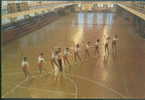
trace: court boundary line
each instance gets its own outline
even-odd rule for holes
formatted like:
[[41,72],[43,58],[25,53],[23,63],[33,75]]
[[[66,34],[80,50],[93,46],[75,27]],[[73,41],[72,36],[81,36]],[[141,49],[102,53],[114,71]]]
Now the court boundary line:
[[73,84],[75,89],[75,98],[78,98],[78,87],[75,81],[69,77],[65,76],[66,78],[70,80]]
[[11,75],[20,74],[22,74],[22,72],[11,72],[9,73],[2,73],[2,75],[9,75],[7,76]]
[[[9,91],[8,91],[1,97],[3,98],[9,94],[14,92],[17,88],[21,87],[22,84],[26,81],[28,81],[28,79],[23,79],[25,80],[20,81],[14,88]],[[74,95],[75,94],[75,98],[77,98],[78,90],[77,92],[78,88],[77,86],[74,82],[74,80],[73,80],[68,77],[67,79],[68,79],[74,84],[76,93],[73,94]],[[42,75],[36,75],[32,76],[33,78],[39,76],[40,76],[40,78],[44,76],[46,74]],[[52,74],[52,72],[47,72],[47,74],[50,73],[48,74]],[[14,75],[19,74],[21,73],[17,73]],[[38,71],[33,71],[36,72]]]
[[[7,75],[7,76],[11,75],[22,74],[24,73],[21,71],[22,72],[18,71],[16,72],[4,73],[1,74],[3,75]],[[30,73],[37,73],[39,71],[33,71]]]
[[127,86],[127,81],[125,79],[123,74],[123,82],[126,89],[126,93],[129,95],[129,90]]
[[[64,73],[69,76],[78,78],[84,80],[85,80],[94,84],[96,84],[96,85],[107,89],[118,95],[122,97],[126,97],[126,96],[117,91],[112,88],[106,86],[99,82],[92,80],[89,79],[85,77],[78,75],[73,75],[68,73]],[[2,97],[2,98],[9,94],[13,92],[19,87],[21,87],[21,83],[22,84],[26,81],[28,81],[28,79],[27,79],[20,81],[14,88],[9,91],[6,92]],[[74,84],[76,93],[75,94],[75,98],[79,97],[78,96],[78,87],[74,81],[74,79],[73,81],[70,77],[66,77],[66,76],[64,77],[68,79]],[[40,76],[40,78],[44,76],[46,74],[42,75],[37,75],[31,76],[34,78],[35,77]],[[47,73],[52,74],[52,72],[49,72]],[[20,74],[18,73],[17,73],[15,74]],[[36,70],[35,72],[37,72]]]
[[116,90],[110,87],[108,87],[101,83],[87,78],[85,77],[83,77],[79,75],[73,75],[69,74],[67,75],[71,76],[84,80],[88,81],[97,85],[98,86],[102,87],[107,89],[120,96],[121,97],[127,97]]
[[[27,78],[19,82],[16,86],[5,93],[2,97],[3,98],[9,94],[14,92],[17,88],[21,86],[21,83],[22,85],[25,81],[29,81],[28,80]],[[31,77],[34,77],[32,78],[39,76],[40,76],[40,78],[45,75],[35,75]],[[47,72],[50,73],[52,72]]]
[[20,85],[24,83],[27,79],[23,79],[25,80],[20,81],[15,87],[5,93],[2,97],[3,98],[9,94],[14,92]]
[[68,93],[61,91],[55,90],[51,90],[41,89],[28,87],[22,86],[18,87],[21,88],[34,89],[40,91],[44,91],[57,93],[61,93],[71,95],[75,95],[75,93]]

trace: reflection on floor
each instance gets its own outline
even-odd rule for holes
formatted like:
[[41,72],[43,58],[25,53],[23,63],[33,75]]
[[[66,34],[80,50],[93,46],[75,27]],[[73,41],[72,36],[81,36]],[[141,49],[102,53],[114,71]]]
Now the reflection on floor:
[[[6,45],[2,49],[2,95],[5,97],[14,97],[41,98],[129,98],[145,98],[145,71],[145,45],[145,40],[138,36],[134,34],[135,29],[134,26],[130,25],[125,21],[123,17],[119,16],[115,13],[80,13],[82,12],[70,15],[69,15],[59,19],[43,28],[37,31],[27,35]],[[54,77],[51,66],[48,64],[45,66],[48,73],[43,72],[43,74],[39,75],[37,67],[37,58],[40,52],[44,52],[46,58],[49,62],[50,55],[50,51],[52,47],[73,47],[74,43],[90,41],[92,45],[99,37],[101,41],[100,48],[100,53],[95,57],[93,48],[90,48],[91,56],[87,58],[84,55],[84,48],[85,47],[81,46],[81,57],[83,58],[83,62],[74,63],[72,60],[71,72],[68,72],[68,66],[65,66],[66,71],[64,77],[58,82],[54,81]],[[118,45],[118,49],[115,57],[110,46],[109,54],[108,59],[104,60],[105,53],[104,52],[104,45],[105,41],[104,37],[108,36],[112,37],[114,34],[118,34],[119,38]],[[24,76],[20,66],[21,61],[23,56],[27,56],[29,59],[31,70],[33,76],[33,80],[24,80]]]

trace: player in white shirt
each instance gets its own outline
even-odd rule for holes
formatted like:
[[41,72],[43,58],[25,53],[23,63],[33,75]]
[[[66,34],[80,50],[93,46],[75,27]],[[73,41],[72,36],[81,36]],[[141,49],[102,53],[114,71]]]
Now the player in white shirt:
[[59,66],[59,71],[62,72],[63,72],[63,60],[62,62],[63,58],[61,48],[58,48],[56,59]]
[[94,47],[95,47],[95,55],[99,54],[99,44],[100,40],[98,38],[97,40]]
[[56,50],[53,48],[51,52],[51,60],[50,61],[53,68],[54,68],[55,63],[57,66],[56,59]]
[[108,56],[109,54],[109,42],[110,38],[109,35],[106,39],[105,46],[104,44],[105,48],[105,52]]
[[28,76],[30,76],[29,67],[29,62],[27,61],[27,57],[24,57],[21,65],[22,69],[24,73],[26,79]]
[[78,58],[81,62],[81,58],[79,52],[80,54],[80,45],[78,44],[76,44],[74,50],[74,59],[76,62]]
[[59,65],[57,61],[57,57],[58,59],[57,54],[57,50],[54,48],[52,48],[51,55],[50,63],[51,63],[53,70],[53,71],[55,78],[53,79],[57,80],[59,69]]
[[42,53],[40,53],[40,56],[38,58],[38,67],[41,74],[44,64],[46,63],[44,58],[44,54]]
[[113,51],[117,51],[117,45],[118,37],[119,36],[115,35],[112,40],[112,47]]
[[69,59],[70,54],[71,56],[70,49],[69,48],[65,48],[63,55],[64,64],[68,64],[71,65]]
[[90,48],[90,42],[87,42],[87,44],[85,44],[85,58],[90,56],[89,50]]
[[61,48],[57,48],[59,49],[56,51],[56,59],[58,66],[57,66],[59,70],[59,74],[57,75],[55,80],[57,81],[58,80],[62,77],[64,70],[63,61],[63,57],[62,53]]

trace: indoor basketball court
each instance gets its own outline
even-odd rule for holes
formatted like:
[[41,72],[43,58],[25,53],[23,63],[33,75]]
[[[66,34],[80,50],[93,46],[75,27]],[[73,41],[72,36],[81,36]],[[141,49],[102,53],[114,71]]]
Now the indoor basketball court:
[[[2,47],[2,97],[5,98],[144,98],[145,96],[145,71],[144,73],[145,67],[145,40],[139,36],[135,34],[135,27],[122,16],[117,16],[118,13],[106,12],[79,12],[77,13],[73,13],[60,18],[52,23],[38,30],[24,36],[7,44]],[[82,62],[74,62],[73,58],[71,61],[71,66],[65,65],[63,66],[64,68],[63,76],[58,80],[60,81],[55,81],[54,77],[55,77],[52,67],[49,61],[51,54],[50,52],[53,47],[59,47],[63,49],[67,47],[71,48],[74,44],[79,43],[85,43],[89,41],[92,46],[99,37],[100,41],[100,53],[97,55],[94,54],[94,50],[92,47],[90,50],[90,56],[85,58],[84,51],[84,47],[82,44],[80,48]],[[105,55],[104,46],[105,40],[104,36],[109,36],[112,38],[114,34],[118,35],[119,40],[117,44],[117,51],[115,55],[113,54],[111,46],[109,46],[109,55],[107,56]],[[24,74],[21,68],[21,62],[24,56],[28,57],[28,60],[30,64],[30,72],[33,78],[29,79],[25,79]],[[42,51],[46,60],[45,68],[41,74],[38,72],[38,65],[37,58]]]

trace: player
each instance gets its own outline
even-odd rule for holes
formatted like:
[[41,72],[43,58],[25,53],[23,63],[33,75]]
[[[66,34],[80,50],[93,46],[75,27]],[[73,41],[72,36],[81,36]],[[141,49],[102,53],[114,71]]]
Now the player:
[[56,60],[59,70],[59,72],[63,72],[63,56],[61,50],[61,48],[58,48],[56,52]]
[[117,49],[117,44],[118,36],[116,34],[113,38],[112,43],[112,47],[113,51],[115,51],[116,53]]
[[81,62],[81,58],[79,53],[80,51],[80,45],[78,44],[76,44],[74,50],[74,58],[75,62],[76,62],[78,58]]
[[53,48],[52,47],[51,56],[50,63],[51,63],[53,70],[54,74],[56,74],[57,68],[56,70],[56,66],[58,66],[58,64],[56,60],[56,56],[57,54],[55,49]]
[[26,79],[29,75],[30,77],[29,66],[29,62],[27,61],[27,57],[24,57],[22,63],[21,67],[22,66],[23,73],[24,72],[25,77]]
[[46,62],[45,63],[44,54],[42,53],[40,53],[40,56],[38,58],[38,67],[41,75],[43,67]]
[[87,42],[86,46],[85,44],[85,57],[89,57],[90,55],[89,50],[90,46],[90,42]]
[[61,48],[58,48],[57,52],[56,50],[56,60],[58,64],[58,66],[57,66],[59,70],[59,76],[56,77],[56,80],[59,80],[63,73],[63,58]]
[[98,38],[97,40],[94,47],[95,47],[95,55],[99,54],[99,44],[100,40]]
[[110,37],[108,37],[106,38],[105,47],[105,52],[108,56],[109,54],[109,43]]
[[64,64],[68,64],[71,65],[69,59],[70,53],[70,49],[69,48],[65,48],[63,57],[64,63]]

